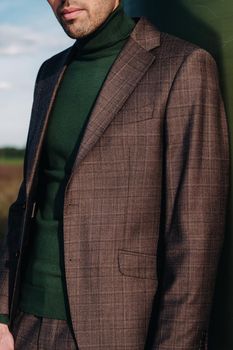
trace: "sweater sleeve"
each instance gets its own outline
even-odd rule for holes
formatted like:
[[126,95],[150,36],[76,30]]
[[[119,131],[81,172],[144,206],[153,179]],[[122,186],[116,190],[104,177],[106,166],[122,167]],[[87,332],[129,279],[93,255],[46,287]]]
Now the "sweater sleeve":
[[8,326],[9,322],[9,316],[4,314],[0,314],[0,325],[2,323],[3,324],[7,324]]

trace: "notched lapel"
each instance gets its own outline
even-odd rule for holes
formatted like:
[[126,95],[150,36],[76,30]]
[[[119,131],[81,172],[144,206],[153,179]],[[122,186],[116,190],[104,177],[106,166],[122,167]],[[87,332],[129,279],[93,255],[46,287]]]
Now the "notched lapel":
[[[117,113],[119,111],[153,62],[155,58],[150,50],[160,45],[160,32],[156,30],[152,24],[142,17],[135,27],[127,43],[115,62],[101,90],[94,108],[92,112],[77,155],[75,163],[75,168],[92,148],[104,132]],[[56,56],[54,63],[50,62],[49,72],[48,76],[43,76],[41,81],[38,82],[40,92],[36,102],[34,103],[28,139],[26,170],[27,195],[29,195],[33,185],[41,151],[49,117],[59,85],[73,52],[76,48],[74,44],[73,48],[66,50],[60,57]]]
[[75,163],[75,168],[80,163],[96,143],[129,97],[146,72],[154,61],[155,57],[150,51],[150,50],[160,45],[160,34],[146,19],[142,18],[135,27],[128,41],[112,67],[108,76],[101,90],[91,115],[83,137]]

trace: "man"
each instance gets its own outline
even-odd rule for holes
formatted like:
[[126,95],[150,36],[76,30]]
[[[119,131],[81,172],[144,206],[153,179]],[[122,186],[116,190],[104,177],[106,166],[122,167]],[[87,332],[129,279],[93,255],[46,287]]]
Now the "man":
[[221,99],[215,62],[208,53],[191,44],[158,31],[144,18],[134,20],[126,16],[118,0],[48,0],[66,34],[78,40],[73,47],[51,58],[42,65],[37,78],[24,166],[24,178],[17,200],[10,208],[7,241],[1,257],[0,286],[0,309],[2,324],[0,328],[1,350],[41,349],[150,350],[179,350],[204,349],[207,339],[208,322],[217,266],[223,238],[229,169],[227,127],[223,104]]

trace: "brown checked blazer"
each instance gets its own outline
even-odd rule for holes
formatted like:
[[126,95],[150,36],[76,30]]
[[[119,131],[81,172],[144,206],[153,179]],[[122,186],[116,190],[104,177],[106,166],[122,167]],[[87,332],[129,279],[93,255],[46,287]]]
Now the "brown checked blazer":
[[[74,165],[71,177],[66,187],[64,209],[64,240],[65,272],[73,329],[80,350],[197,350],[205,348],[210,310],[217,266],[223,238],[228,186],[229,161],[227,124],[220,92],[215,62],[208,53],[191,44],[157,30],[145,18],[141,18],[113,66],[95,104]],[[17,306],[22,256],[27,248],[33,214],[41,148],[56,92],[72,53],[72,47],[43,63],[37,79],[27,144],[24,168],[24,178],[17,201],[10,207],[7,243],[2,250],[0,277],[0,313],[10,313],[12,321]]]

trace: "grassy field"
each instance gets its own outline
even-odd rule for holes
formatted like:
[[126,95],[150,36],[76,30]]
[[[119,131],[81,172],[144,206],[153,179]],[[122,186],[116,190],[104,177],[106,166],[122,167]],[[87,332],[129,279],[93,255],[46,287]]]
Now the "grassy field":
[[16,166],[14,165],[20,165],[21,167],[22,163],[22,158],[6,158],[0,157],[0,166],[12,165]]
[[11,159],[0,158],[0,237],[5,233],[8,213],[8,209],[10,205],[16,198],[18,191],[22,178],[22,167],[23,163],[22,159],[17,158]]

